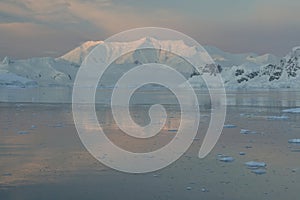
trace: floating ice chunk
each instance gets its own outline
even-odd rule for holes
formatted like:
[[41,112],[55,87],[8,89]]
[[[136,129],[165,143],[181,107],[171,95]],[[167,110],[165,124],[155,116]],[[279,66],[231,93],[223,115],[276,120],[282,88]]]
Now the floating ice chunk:
[[288,143],[299,144],[300,144],[300,139],[292,139],[288,140]]
[[228,125],[224,125],[224,128],[236,128],[238,126],[231,124],[226,124]]
[[300,152],[300,149],[291,149],[291,152]]
[[270,120],[288,120],[289,118],[290,117],[286,116],[282,115],[284,116],[268,116],[267,119]]
[[296,173],[298,171],[299,171],[300,168],[295,168],[291,170],[293,171],[291,172]]
[[250,134],[252,132],[249,130],[245,129],[241,129],[240,133],[243,134]]
[[288,109],[282,110],[282,112],[289,113],[300,113],[300,108],[291,108],[293,109]]
[[29,134],[29,132],[27,131],[19,131],[18,134],[21,135]]
[[186,190],[192,190],[192,187],[188,186],[187,188],[186,186]]
[[239,152],[239,155],[246,155],[246,153],[244,152]]
[[47,125],[50,127],[58,128],[62,128],[64,126],[63,123],[59,123],[52,125]]
[[7,177],[8,176],[12,176],[12,173],[5,173],[2,175]]
[[34,124],[33,126],[32,124],[31,129],[33,129],[37,128]]
[[257,134],[257,132],[256,131],[252,131],[247,129],[241,129],[240,133],[243,134]]
[[248,161],[250,162],[246,162],[245,165],[248,167],[252,168],[256,168],[257,166],[257,168],[262,167],[266,167],[266,163],[264,162]]
[[234,158],[229,156],[222,156],[218,158],[219,161],[224,162],[233,162],[234,160]]
[[253,173],[259,175],[266,174],[267,171],[264,169],[255,169],[250,171]]
[[201,187],[201,191],[204,192],[208,192],[208,190],[207,189],[203,187],[202,189]]

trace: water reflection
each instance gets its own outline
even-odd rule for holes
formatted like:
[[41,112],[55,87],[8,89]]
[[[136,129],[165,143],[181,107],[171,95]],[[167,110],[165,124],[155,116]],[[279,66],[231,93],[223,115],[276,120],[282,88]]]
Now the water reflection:
[[[227,104],[230,106],[250,106],[273,107],[300,107],[300,91],[288,90],[289,89],[281,90],[244,90],[240,91],[232,90],[227,90]],[[45,103],[71,103],[72,88],[64,87],[54,87],[32,88],[0,88],[0,102],[22,102]],[[164,104],[175,105],[179,103],[172,93],[161,90],[146,89],[144,90],[138,90],[133,95],[131,103],[134,104],[142,104],[142,105],[159,103]],[[110,99],[112,90],[107,88],[101,88],[97,90],[96,97],[96,103],[103,104],[110,104]],[[207,91],[196,90],[200,106],[205,109],[209,108],[210,104],[210,98]]]
[[[190,149],[185,155],[172,165],[163,170],[151,174],[135,175],[130,175],[117,172],[106,167],[94,159],[86,150],[81,143],[74,126],[70,104],[0,103],[0,199],[54,199],[120,199],[135,197],[142,199],[231,199],[297,199],[299,195],[299,187],[296,183],[300,181],[299,160],[299,146],[288,144],[288,139],[299,138],[299,127],[300,114],[281,113],[282,107],[300,107],[300,92],[287,91],[243,91],[238,93],[229,91],[227,97],[229,107],[225,123],[237,125],[237,128],[225,129],[217,145],[213,151],[206,159],[200,160],[197,155],[205,129],[209,123],[210,111],[209,107],[210,101],[207,93],[198,93],[199,101],[203,111],[198,136],[200,140],[195,141]],[[133,140],[120,131],[113,119],[109,106],[102,104],[95,105],[98,119],[110,139],[119,146],[138,152],[149,151],[159,148],[169,142],[173,137],[180,123],[180,108],[169,101],[166,105],[168,116],[161,133],[157,137],[144,142]],[[135,105],[131,108],[131,114],[136,123],[143,125],[150,123],[148,114],[149,104]],[[259,176],[250,173],[243,165],[250,160],[263,161],[267,163],[267,174]],[[231,163],[220,163],[216,158],[217,153],[234,157],[235,161]],[[256,131],[258,134],[243,135],[239,133],[241,128]],[[68,92],[56,92],[58,100],[67,100]],[[267,116],[280,116],[287,115],[288,120],[268,120]],[[0,93],[1,99],[9,100],[8,96],[2,88]],[[151,96],[159,92],[149,90],[147,101],[151,103]],[[162,95],[163,103],[168,99],[168,95]],[[23,100],[31,102],[30,94]],[[28,134],[18,134],[19,131],[28,131]],[[12,90],[10,95],[21,95]],[[243,156],[238,155],[243,151],[247,154]],[[205,187],[209,192],[200,191]],[[93,130],[95,127],[86,126]],[[191,186],[191,190],[185,189]]]

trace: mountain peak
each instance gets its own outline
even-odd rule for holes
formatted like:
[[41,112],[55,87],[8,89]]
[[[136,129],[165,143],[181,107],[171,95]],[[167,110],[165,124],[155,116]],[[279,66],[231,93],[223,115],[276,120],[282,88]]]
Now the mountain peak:
[[11,63],[11,59],[10,61],[9,57],[6,56],[3,60],[2,63],[4,65],[9,65]]
[[103,43],[103,41],[88,41],[86,42],[85,42],[78,47],[72,50],[66,54],[58,58],[77,64],[79,64],[80,65],[84,59],[93,48],[98,45]]

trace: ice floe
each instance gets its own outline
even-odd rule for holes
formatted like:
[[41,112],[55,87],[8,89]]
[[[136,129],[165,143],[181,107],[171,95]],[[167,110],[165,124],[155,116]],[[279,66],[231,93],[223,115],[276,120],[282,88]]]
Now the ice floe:
[[18,134],[21,135],[25,135],[30,133],[27,131],[19,131]]
[[186,190],[192,190],[192,187],[188,186],[187,188],[186,186]]
[[290,108],[292,109],[288,109],[282,110],[282,112],[287,113],[300,113],[300,108]]
[[251,169],[251,173],[253,173],[259,175],[266,174],[267,172],[265,168],[266,168],[267,164],[264,162],[248,161],[250,162],[246,162],[245,165],[249,168],[247,169]]
[[288,143],[296,144],[300,144],[300,139],[292,139],[288,140]]
[[228,162],[226,163],[230,162],[234,162],[232,161],[236,160],[232,157],[228,156],[219,156],[218,160],[222,162]]
[[238,126],[231,124],[227,124],[222,127],[226,128],[236,128]]
[[267,170],[266,172],[266,169],[255,169],[250,171],[253,173],[259,175],[266,174]]
[[266,167],[267,166],[265,162],[260,162],[252,161],[248,161],[250,162],[246,162],[245,165],[250,168],[255,168]]
[[290,117],[286,116],[282,115],[284,116],[268,116],[267,119],[270,120],[288,120],[289,118]]
[[257,134],[257,132],[256,131],[252,131],[247,129],[241,129],[240,132],[242,134]]

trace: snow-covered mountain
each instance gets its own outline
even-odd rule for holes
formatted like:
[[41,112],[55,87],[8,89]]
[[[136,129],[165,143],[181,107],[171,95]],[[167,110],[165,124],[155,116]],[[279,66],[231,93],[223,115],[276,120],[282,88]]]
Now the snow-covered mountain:
[[[56,59],[47,57],[37,58],[33,58],[22,60],[12,60],[7,57],[6,56],[0,65],[0,85],[7,85],[23,87],[34,86],[54,86],[58,85],[62,86],[68,86],[72,85],[74,79],[78,68],[71,63],[66,61]],[[34,82],[36,84],[31,84]]]
[[250,63],[258,65],[263,65],[273,63],[277,63],[281,60],[280,59],[274,55],[270,54],[258,55],[254,53],[232,54],[234,53],[225,52],[215,47],[211,46],[204,46],[205,50],[208,52],[215,62],[225,68],[228,67],[237,66],[241,65],[245,63]]
[[[221,72],[226,88],[287,88],[291,87],[298,88],[300,81],[300,66],[299,62],[300,54],[300,47],[296,47],[288,55],[283,58],[279,58],[271,54],[259,55],[252,53],[236,54],[225,52],[215,47],[209,46],[204,46],[205,49],[215,61],[216,65],[205,66],[204,62],[210,59],[203,52],[195,47],[187,46],[183,41],[159,40],[152,38],[142,38],[139,40],[127,43],[105,43],[102,41],[88,41],[64,55],[58,58],[35,58],[20,60],[13,60],[6,57],[0,64],[0,86],[33,87],[42,86],[72,86],[77,70],[84,59],[93,48],[97,45],[101,45],[104,56],[108,58],[129,48],[134,49],[145,46],[150,46],[156,49],[164,48],[172,52],[185,52],[184,57],[192,58],[195,56],[202,56],[204,63],[198,63],[199,70],[203,72],[208,72],[212,75],[217,72]],[[112,80],[117,79],[113,74],[120,74],[133,67],[143,63],[162,63],[174,67],[187,76],[194,80],[197,75],[194,69],[185,62],[183,58],[174,55],[166,51],[154,50],[137,50],[123,56],[116,61],[112,67],[111,71],[112,76],[106,77],[108,81],[103,84],[110,84]]]
[[[210,46],[206,45],[204,48],[209,54],[213,59],[215,63],[220,65],[223,67],[228,67],[241,65],[245,63],[253,63],[259,65],[274,63],[278,63],[281,59],[272,54],[258,55],[253,53],[235,54],[223,51],[214,46]],[[59,58],[76,64],[80,65],[83,60],[88,54],[91,50],[99,44],[103,44],[103,41],[87,41],[78,47],[67,53]],[[170,46],[174,48],[183,48],[186,50],[187,46],[181,41],[160,41],[153,38],[143,38],[130,44],[137,46],[135,47],[141,46],[146,43],[151,43],[153,47],[158,48],[162,45],[166,46]],[[125,48],[129,43],[119,43],[115,45],[114,50],[116,51],[115,47],[120,49]],[[196,54],[195,49],[191,48],[190,54]],[[172,43],[172,45],[169,44]]]
[[255,65],[247,63],[238,66],[234,66],[230,68],[226,69],[222,72],[222,76],[227,87],[236,88],[299,88],[300,82],[300,61],[299,63],[300,55],[300,47],[295,47],[289,54],[276,63],[271,63],[263,65]]
[[86,56],[90,53],[92,49],[98,45],[103,43],[103,41],[87,41],[78,47],[72,50],[59,58],[60,59],[65,60],[72,63],[76,64],[79,66],[83,61]]

